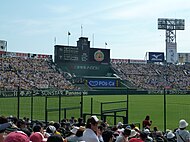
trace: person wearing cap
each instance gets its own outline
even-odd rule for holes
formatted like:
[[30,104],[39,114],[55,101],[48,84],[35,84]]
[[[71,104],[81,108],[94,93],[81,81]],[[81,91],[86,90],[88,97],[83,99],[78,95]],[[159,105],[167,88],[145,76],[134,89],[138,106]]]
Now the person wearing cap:
[[116,142],[128,142],[129,141],[129,137],[131,133],[131,130],[127,128],[125,128],[116,139]]
[[86,142],[99,142],[98,135],[97,137],[98,128],[99,118],[98,120],[97,116],[93,115],[95,116],[90,116],[92,117],[88,118],[86,125],[86,129],[83,134],[83,140]]
[[33,127],[33,131],[29,138],[30,138],[30,141],[35,142],[42,142],[47,140],[44,136],[44,131],[43,133],[44,130],[41,124],[35,124]]
[[132,138],[128,141],[131,142],[142,142],[146,141],[147,137],[147,134],[145,132],[141,131],[139,137],[135,138]]
[[20,131],[22,131],[28,135],[29,138],[31,134],[31,133],[29,129],[28,129],[25,121],[21,119],[17,119],[19,120],[16,122],[16,124],[18,128],[16,128]]
[[78,142],[83,140],[83,133],[85,129],[85,127],[79,126],[81,127],[74,126],[76,127],[73,127],[72,131],[71,129],[72,135],[70,135],[70,136],[65,138],[66,141],[69,142]]
[[131,133],[129,137],[129,139],[138,137],[138,132],[136,130],[132,129],[131,128]]
[[11,123],[2,123],[4,124],[0,124],[0,142],[3,142],[4,140],[4,138],[6,134],[4,133],[6,129],[7,128],[11,126]]
[[144,129],[144,133],[148,134],[147,135],[147,139],[146,140],[150,142],[153,142],[153,138],[150,136],[151,133],[149,129]]
[[30,137],[30,141],[33,142],[46,142],[47,140],[47,138],[44,138],[43,134],[39,132],[37,132],[33,133]]
[[167,133],[166,137],[168,142],[176,142],[176,138],[174,133],[171,131]]
[[4,141],[5,142],[29,142],[30,141],[28,136],[26,136],[28,135],[21,131],[14,131],[16,132],[12,132],[7,135]]
[[123,124],[122,122],[118,122],[117,127],[118,129],[116,130],[120,133],[122,133],[124,131]]
[[188,125],[188,123],[183,119],[182,118],[179,122],[179,129],[177,130],[176,131],[177,142],[190,142],[190,134],[188,130],[185,130]]
[[54,126],[50,125],[46,128],[45,136],[46,134],[46,137],[48,137],[55,134],[56,130],[56,128]]

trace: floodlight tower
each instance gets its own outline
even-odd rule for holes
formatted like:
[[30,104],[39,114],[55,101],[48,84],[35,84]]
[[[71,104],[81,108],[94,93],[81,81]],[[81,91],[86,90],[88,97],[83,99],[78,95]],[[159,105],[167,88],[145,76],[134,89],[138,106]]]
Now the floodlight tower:
[[166,59],[167,63],[176,63],[177,61],[177,51],[176,34],[176,30],[184,30],[185,24],[185,20],[183,19],[170,19],[162,18],[158,18],[158,29],[161,30],[166,30],[166,40],[165,38],[166,44]]

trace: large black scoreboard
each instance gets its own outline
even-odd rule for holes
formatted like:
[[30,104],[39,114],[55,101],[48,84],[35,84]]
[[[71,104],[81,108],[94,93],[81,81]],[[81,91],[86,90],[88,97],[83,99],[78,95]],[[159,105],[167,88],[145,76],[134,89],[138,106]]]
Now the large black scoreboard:
[[90,48],[90,41],[88,41],[88,38],[84,37],[80,37],[78,41],[77,42],[77,46],[73,46],[55,45],[54,48],[54,53],[55,63],[66,63],[71,62],[75,63],[80,62],[87,63],[91,62],[96,63],[109,63],[110,61],[110,49],[94,48]]

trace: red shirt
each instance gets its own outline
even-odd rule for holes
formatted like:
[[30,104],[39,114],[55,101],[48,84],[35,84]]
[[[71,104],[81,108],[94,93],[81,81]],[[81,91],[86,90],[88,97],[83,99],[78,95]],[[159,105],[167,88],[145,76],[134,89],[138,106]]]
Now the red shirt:
[[132,138],[128,141],[131,142],[145,142],[141,139],[137,138]]

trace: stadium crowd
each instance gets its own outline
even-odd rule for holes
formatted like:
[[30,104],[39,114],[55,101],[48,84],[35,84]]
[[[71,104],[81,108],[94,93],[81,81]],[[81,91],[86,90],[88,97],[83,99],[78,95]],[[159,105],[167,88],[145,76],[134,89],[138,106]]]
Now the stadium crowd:
[[177,90],[190,90],[190,64],[179,65],[169,64],[164,65],[160,64],[147,63],[147,64],[128,63],[116,62],[111,62],[112,66],[117,73],[123,80],[127,80],[131,83],[138,88],[140,88],[146,90],[157,90],[165,88]]
[[[71,90],[76,89],[80,89],[75,86],[65,78],[63,73],[56,69],[56,67],[51,60],[46,59],[42,59],[14,57],[0,57],[0,90],[17,90],[18,86],[22,89],[26,90],[37,89],[44,89],[50,88]],[[148,63],[144,64],[116,62],[111,63],[113,69],[118,73],[116,74],[123,79],[128,81],[134,86],[141,89],[146,90],[157,90],[162,89],[166,86],[168,89],[185,90],[190,90],[190,64],[179,65],[169,64],[164,65],[158,64]]]
[[28,118],[18,119],[12,116],[8,117],[0,116],[0,142],[60,142],[145,142],[190,142],[190,135],[188,130],[185,129],[189,125],[183,118],[179,122],[179,127],[174,130],[167,129],[166,132],[162,132],[156,127],[151,128],[152,123],[149,118],[149,116],[146,116],[146,119],[142,121],[143,125],[142,129],[141,129],[133,124],[127,125],[123,124],[122,122],[118,122],[118,124],[113,126],[109,126],[109,124],[98,119],[97,116],[93,115],[88,118],[85,123],[81,117],[77,120],[73,117],[70,119],[63,119],[60,123],[52,121],[47,124],[42,123],[44,122],[37,121],[31,122]]
[[68,89],[66,90],[73,89],[77,89],[77,87],[72,85],[71,83],[64,78],[62,74],[57,71],[55,66],[56,65],[52,64],[52,61],[45,59],[24,58],[18,57],[3,57],[5,58],[0,58],[0,90],[17,90],[18,86],[20,86],[20,88],[25,90],[38,89],[54,88],[59,89]]

